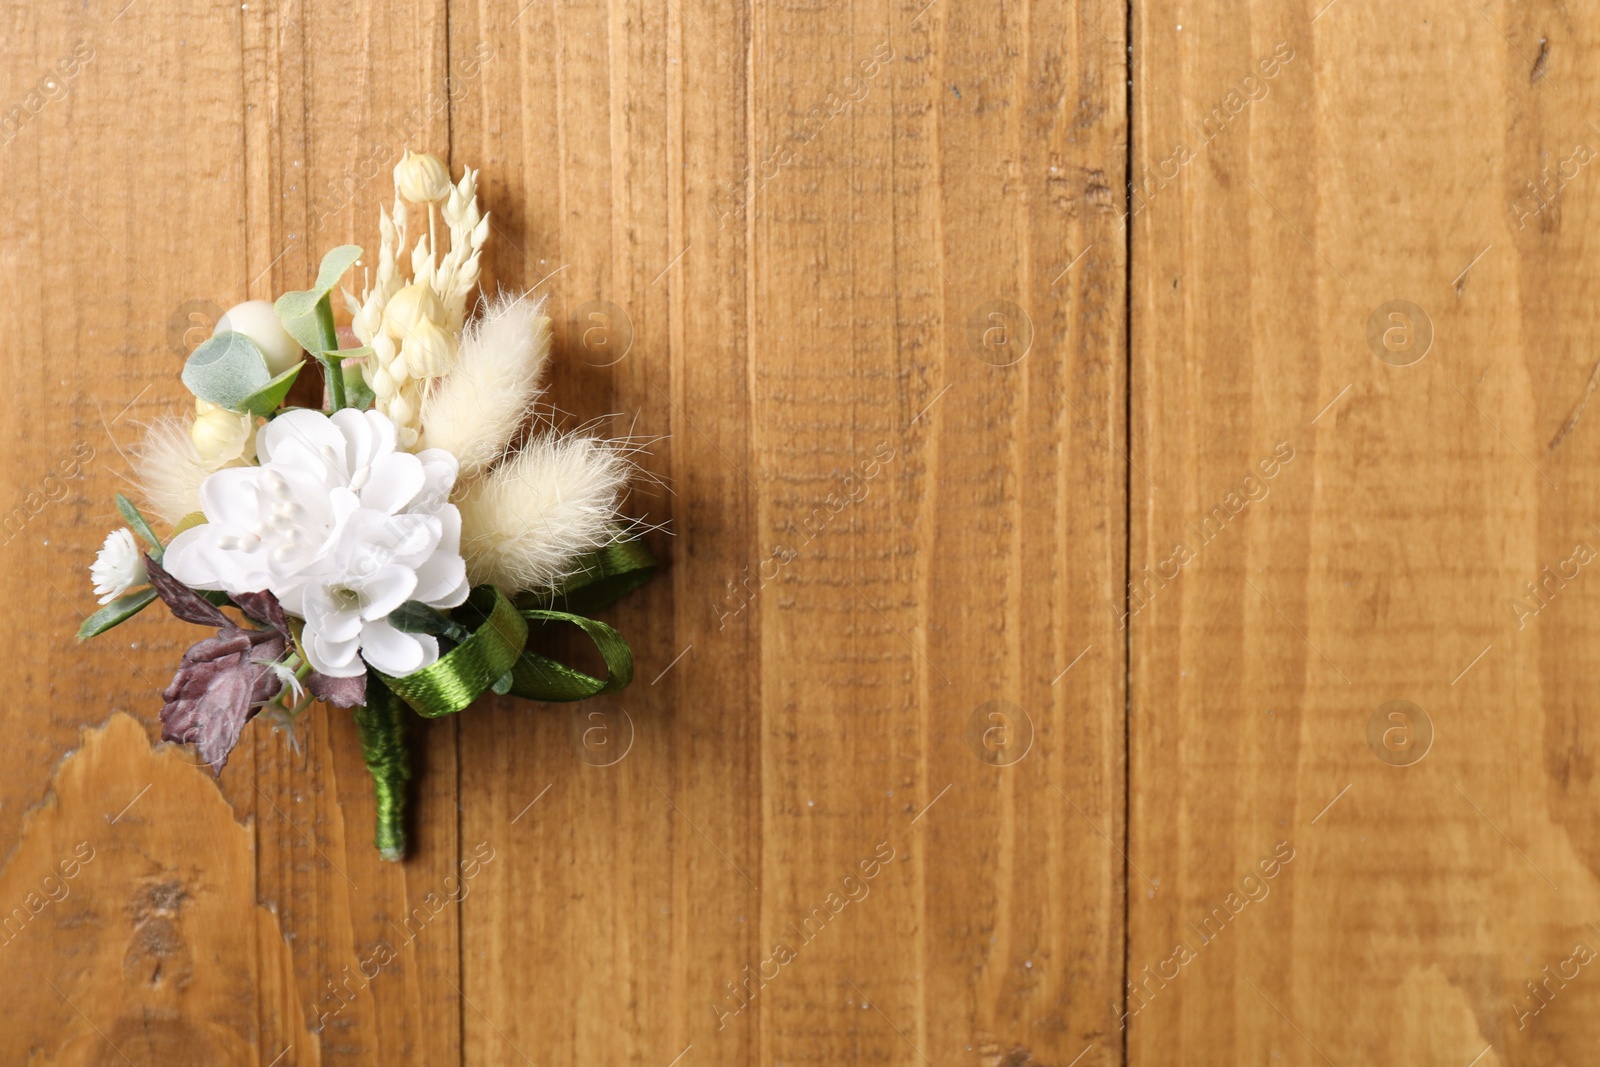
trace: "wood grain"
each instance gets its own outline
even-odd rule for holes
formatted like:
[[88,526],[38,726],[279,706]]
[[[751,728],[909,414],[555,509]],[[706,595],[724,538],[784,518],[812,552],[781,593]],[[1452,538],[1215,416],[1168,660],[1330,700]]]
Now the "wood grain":
[[[1600,949],[1593,743],[1585,726],[1595,633],[1588,563],[1600,541],[1588,231],[1596,209],[1592,17],[1571,5],[1187,3],[1178,0],[721,5],[705,0],[220,4],[90,3],[6,8],[0,114],[5,360],[17,414],[0,421],[0,486],[14,694],[0,796],[1,882],[14,1007],[0,1031],[6,1062],[839,1064],[1577,1063],[1600,1039],[1588,954]],[[186,750],[150,746],[158,694],[192,632],[152,616],[81,649],[68,636],[92,605],[82,573],[109,524],[138,423],[183,403],[177,356],[221,306],[302,285],[327,246],[372,241],[392,162],[406,144],[476,167],[493,228],[485,285],[546,294],[557,337],[550,423],[635,436],[644,474],[629,505],[667,569],[608,615],[638,655],[630,691],[573,708],[495,701],[417,731],[412,860],[396,869],[372,855],[370,793],[348,717],[323,708],[298,743],[256,727],[217,784]],[[83,840],[105,843],[71,880],[59,866]]]
[[[1596,538],[1593,411],[1551,448],[1591,375],[1595,317],[1583,297],[1588,228],[1597,202],[1590,172],[1517,205],[1545,166],[1555,172],[1577,144],[1591,144],[1593,19],[1572,9],[1430,2],[1402,7],[1347,0],[1323,5],[1139,3],[1135,10],[1135,187],[1146,191],[1133,223],[1132,459],[1152,480],[1132,525],[1131,859],[1161,884],[1132,898],[1129,946],[1131,1064],[1578,1063],[1593,1057],[1599,988],[1575,957],[1597,947],[1592,741],[1582,725],[1593,674],[1593,591],[1566,561]],[[1417,762],[1422,715],[1391,721],[1381,707],[1411,701],[1432,724],[1432,748]],[[1432,347],[1402,341],[1431,322]]]
[[[670,574],[617,613],[640,644],[640,683],[619,699],[572,713],[504,707],[463,721],[463,795],[491,799],[463,807],[463,843],[488,842],[505,864],[464,907],[467,1059],[484,1062],[541,1049],[560,1062],[909,1062],[978,1052],[988,1061],[1118,1055],[1103,1039],[1120,961],[1121,857],[1086,822],[1058,820],[1066,791],[1120,840],[1120,651],[1111,614],[1065,611],[1073,597],[1112,598],[1122,561],[1119,458],[1121,261],[1108,189],[1119,168],[1120,69],[1114,44],[1060,8],[945,57],[940,42],[974,28],[901,9],[731,15],[711,5],[530,8],[513,30],[479,7],[452,12],[453,48],[482,39],[527,61],[488,68],[486,102],[454,116],[452,152],[485,163],[487,181],[513,208],[494,272],[512,287],[548,281],[562,333],[555,396],[581,420],[617,410],[642,435],[670,434],[648,463],[669,488],[635,504],[650,521],[671,520]],[[1041,339],[1018,367],[992,368],[968,349],[972,309],[999,297],[1031,305]],[[967,744],[969,713],[994,698],[1027,703],[1036,737],[1032,762],[1002,769],[980,763]],[[631,326],[632,353],[611,367],[590,341],[592,302],[604,300]],[[986,174],[940,182],[988,153],[1016,157],[1017,187],[998,199]],[[1022,57],[1030,41],[1071,33],[1080,75]],[[581,738],[617,738],[631,723],[633,749],[610,767]],[[993,485],[1014,465],[1050,489],[1037,500]],[[1052,103],[1069,90],[1088,92],[1081,132]],[[1080,649],[1102,649],[1057,691],[1049,684]],[[1050,284],[1075,253],[1102,246],[1062,287]]]
[[19,843],[0,879],[0,898],[7,909],[0,921],[0,950],[6,957],[12,1013],[3,1039],[9,1055],[33,1064],[196,1062],[227,1064],[267,1063],[276,1055],[302,1063],[319,1063],[316,1039],[294,1016],[275,1016],[258,1030],[255,1015],[263,1009],[256,976],[290,969],[291,949],[272,913],[256,903],[252,876],[256,863],[253,833],[238,821],[217,787],[195,771],[185,752],[167,745],[153,752],[139,722],[119,711],[102,728],[85,732],[81,746],[62,761],[43,803],[28,814]]
[[[379,862],[372,847],[371,785],[349,713],[320,707],[296,752],[262,729],[255,730],[256,770],[228,784],[255,813],[260,858],[257,893],[276,910],[296,949],[293,973],[263,974],[262,985],[274,993],[261,1019],[264,1030],[281,1018],[304,1018],[325,1062],[452,1062],[459,1058],[461,1023],[458,899],[464,894],[457,830],[455,723],[413,723],[417,784],[411,791],[411,857],[403,867]],[[393,199],[390,171],[406,146],[442,144],[448,127],[446,12],[439,0],[399,3],[243,7],[239,14],[245,57],[244,157],[251,165],[247,217],[249,257],[248,291],[230,290],[217,300],[224,306],[244,297],[269,297],[304,284],[327,249],[348,242],[376,250],[378,208]]]

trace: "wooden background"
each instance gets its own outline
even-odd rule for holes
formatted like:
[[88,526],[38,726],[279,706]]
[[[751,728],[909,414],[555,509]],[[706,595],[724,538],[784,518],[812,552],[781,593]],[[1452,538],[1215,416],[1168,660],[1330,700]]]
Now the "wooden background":
[[[9,408],[0,423],[1,594],[10,667],[0,799],[0,1060],[31,1064],[518,1064],[1579,1065],[1600,1057],[1600,784],[1595,781],[1600,453],[1591,241],[1599,200],[1595,13],[1555,0],[1343,0],[717,3],[713,0],[77,1],[5,4],[0,82],[0,329]],[[180,357],[225,306],[303,286],[330,245],[375,242],[390,166],[407,145],[477,168],[494,225],[486,284],[548,293],[557,333],[554,399],[567,418],[654,440],[631,512],[662,524],[663,575],[609,613],[638,654],[633,688],[575,709],[491,701],[418,731],[413,857],[402,867],[376,861],[368,784],[347,714],[321,709],[294,746],[258,723],[218,783],[188,750],[153,744],[160,691],[193,631],[153,614],[81,648],[71,634],[93,604],[86,577],[143,423],[184,403]]]

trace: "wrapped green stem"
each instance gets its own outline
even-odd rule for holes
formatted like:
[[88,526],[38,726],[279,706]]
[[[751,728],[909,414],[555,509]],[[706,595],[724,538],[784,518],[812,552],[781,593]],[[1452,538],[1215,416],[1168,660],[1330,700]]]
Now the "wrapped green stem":
[[406,742],[402,707],[391,692],[377,679],[369,676],[367,690],[368,705],[355,709],[363,756],[373,780],[376,812],[375,844],[383,861],[398,861],[404,857],[406,846],[404,824],[407,781],[410,777],[410,763]]

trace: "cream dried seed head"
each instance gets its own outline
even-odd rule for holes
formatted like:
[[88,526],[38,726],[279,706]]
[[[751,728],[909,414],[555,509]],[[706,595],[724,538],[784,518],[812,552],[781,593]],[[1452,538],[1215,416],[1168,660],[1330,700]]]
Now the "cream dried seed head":
[[406,199],[417,204],[435,203],[444,199],[449,195],[452,187],[446,167],[438,157],[424,153],[413,153],[408,149],[394,170],[394,178],[397,191]]

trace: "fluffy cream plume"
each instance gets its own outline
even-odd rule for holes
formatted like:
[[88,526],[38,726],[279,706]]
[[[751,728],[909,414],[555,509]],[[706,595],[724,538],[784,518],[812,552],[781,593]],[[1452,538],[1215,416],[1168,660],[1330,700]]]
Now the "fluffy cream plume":
[[548,435],[533,439],[487,476],[471,484],[457,500],[462,522],[462,550],[472,584],[491,583],[509,593],[554,587],[573,572],[579,558],[612,542],[617,535],[616,511],[633,466],[617,444],[589,437]]
[[201,482],[222,464],[206,462],[193,443],[188,425],[180,419],[168,417],[156,420],[150,427],[134,458],[134,473],[150,511],[168,524],[175,525],[186,516],[200,510],[199,491]]
[[543,303],[519,296],[502,296],[479,318],[469,325],[461,344],[455,368],[437,383],[423,401],[421,411],[422,435],[417,448],[441,447],[457,457],[462,481],[478,477],[505,453],[540,393],[540,384],[549,355],[552,323],[543,312]]

